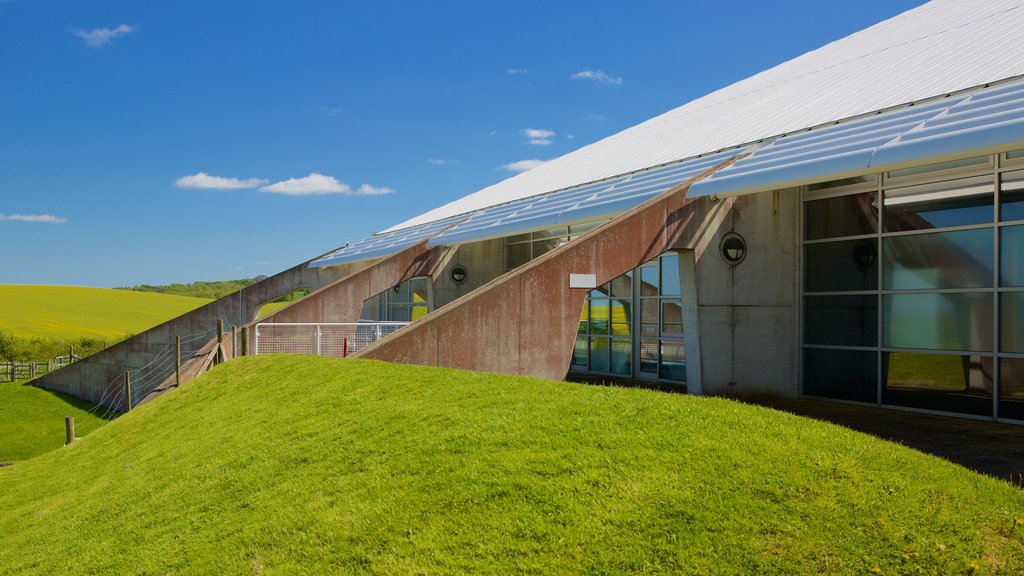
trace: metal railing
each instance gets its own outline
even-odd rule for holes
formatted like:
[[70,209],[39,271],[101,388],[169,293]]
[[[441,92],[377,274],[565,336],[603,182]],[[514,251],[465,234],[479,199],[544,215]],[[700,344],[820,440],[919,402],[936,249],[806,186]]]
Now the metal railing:
[[408,325],[408,322],[362,322],[358,323],[256,323],[253,354],[284,353],[311,354],[341,358],[348,356],[392,333]]

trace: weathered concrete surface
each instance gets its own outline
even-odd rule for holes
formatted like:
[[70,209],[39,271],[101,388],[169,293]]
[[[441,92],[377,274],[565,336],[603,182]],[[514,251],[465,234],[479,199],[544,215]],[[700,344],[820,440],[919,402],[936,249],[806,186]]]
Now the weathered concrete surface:
[[[670,249],[692,249],[697,239],[706,234],[722,204],[703,198],[686,200],[685,192],[701,175],[613,219],[579,238],[532,261],[437,310],[411,326],[360,351],[357,356],[411,364],[434,365],[493,372],[561,379],[567,372],[587,289],[569,288],[569,273],[595,273],[598,284],[605,283]],[[729,164],[731,160],[707,172],[712,172]]]
[[[450,249],[428,248],[424,241],[334,281],[285,307],[258,320],[258,322],[295,323],[315,322],[320,323],[349,323],[358,321],[363,301],[404,281],[421,276],[433,276],[440,271]],[[248,342],[255,342],[255,321],[245,326]]]
[[[184,339],[215,329],[219,320],[223,320],[228,339],[231,327],[244,325],[254,318],[261,305],[303,288],[314,290],[354,271],[353,268],[320,269],[308,267],[307,261],[228,296],[219,299],[166,322],[72,364],[37,379],[32,384],[46,389],[66,393],[93,402],[119,409],[125,408],[123,399],[115,401],[123,384],[122,375],[126,372],[134,372],[146,366],[180,336]],[[210,337],[194,344],[196,348],[215,338],[215,332],[210,332]],[[147,369],[146,379],[160,377]],[[158,365],[163,366],[165,356],[161,356]]]

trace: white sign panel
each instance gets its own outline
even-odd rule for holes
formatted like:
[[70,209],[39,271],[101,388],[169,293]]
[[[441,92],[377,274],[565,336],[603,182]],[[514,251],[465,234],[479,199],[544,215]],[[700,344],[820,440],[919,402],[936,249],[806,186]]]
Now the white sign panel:
[[597,287],[596,278],[596,274],[569,274],[569,288],[577,288],[592,289]]

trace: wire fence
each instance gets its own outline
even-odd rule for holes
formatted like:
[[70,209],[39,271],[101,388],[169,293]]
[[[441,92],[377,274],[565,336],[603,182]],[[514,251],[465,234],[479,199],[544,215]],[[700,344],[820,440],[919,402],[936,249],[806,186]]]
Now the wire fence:
[[254,354],[283,353],[308,354],[344,358],[395,332],[408,325],[408,322],[363,322],[359,323],[258,323],[255,329]]

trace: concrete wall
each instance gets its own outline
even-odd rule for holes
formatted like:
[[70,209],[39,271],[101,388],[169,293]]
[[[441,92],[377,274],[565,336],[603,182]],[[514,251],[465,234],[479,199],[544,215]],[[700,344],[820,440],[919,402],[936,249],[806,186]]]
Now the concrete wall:
[[[315,290],[353,272],[357,267],[336,267],[332,269],[311,269],[305,262],[233,294],[217,300],[146,331],[33,381],[33,385],[68,394],[96,403],[123,410],[123,402],[114,402],[119,387],[124,386],[120,377],[125,371],[134,372],[146,366],[178,336],[186,340],[186,350],[190,346],[198,347],[209,340],[191,336],[215,329],[219,320],[223,320],[226,329],[246,324],[254,318],[262,304],[303,288]],[[146,379],[158,378],[151,369],[147,369]]]
[[[725,199],[719,202],[729,209],[721,211],[705,237],[696,239],[694,246],[696,259],[695,282],[700,341],[698,377],[704,393],[719,394],[770,392],[785,395],[798,395],[798,359],[799,353],[798,310],[799,195],[794,189]],[[733,267],[721,257],[719,246],[723,236],[731,231],[740,234],[747,242],[747,255],[741,263]]]

